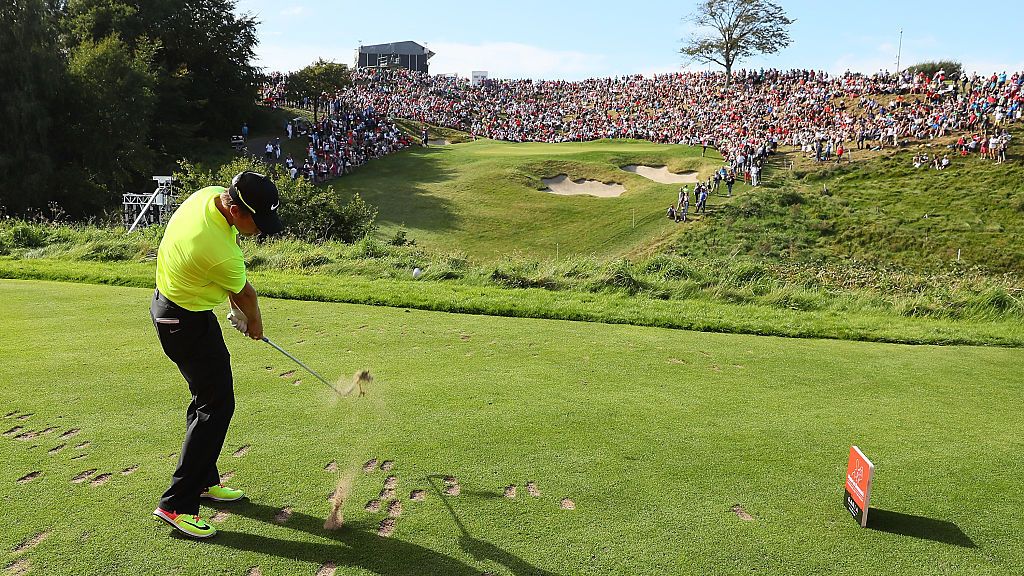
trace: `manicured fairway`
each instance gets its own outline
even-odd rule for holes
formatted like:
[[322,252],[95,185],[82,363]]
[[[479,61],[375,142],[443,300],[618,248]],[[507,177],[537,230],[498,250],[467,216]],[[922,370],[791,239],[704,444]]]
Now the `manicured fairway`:
[[[1023,418],[1020,413],[1024,351],[1018,349],[906,346],[697,333],[640,327],[460,315],[367,306],[264,300],[267,335],[330,378],[369,367],[377,378],[367,398],[332,401],[323,386],[291,364],[268,346],[225,332],[233,357],[238,407],[219,466],[252,500],[217,507],[227,512],[216,539],[202,544],[177,538],[149,516],[172,471],[182,434],[187,389],[176,370],[161,353],[148,317],[148,289],[0,280],[0,425],[22,429],[0,437],[1,566],[34,574],[195,574],[330,574],[330,562],[339,574],[457,575],[598,574],[1019,574],[1024,572]],[[855,442],[876,462],[875,529],[860,529],[840,506],[846,454]],[[390,538],[376,535],[385,513],[362,510],[380,491],[388,473],[395,476],[402,509]],[[322,527],[339,474],[354,466],[356,475],[342,530],[328,533]],[[364,473],[360,465],[372,458],[395,461],[393,471]],[[462,494],[443,498],[443,475],[457,476]],[[508,484],[518,485],[515,500],[501,495]],[[427,490],[424,502],[408,499],[416,489]],[[529,496],[525,482],[535,481],[541,495]],[[572,498],[575,510],[561,510],[561,499]]]
[[[409,237],[425,247],[442,250],[461,250],[477,258],[493,258],[516,252],[541,259],[572,254],[605,256],[617,255],[679,233],[684,227],[673,225],[665,216],[666,207],[676,201],[680,185],[658,183],[620,168],[630,164],[666,165],[675,172],[696,171],[705,179],[722,164],[720,156],[701,158],[700,148],[625,140],[554,144],[478,141],[440,147],[416,148],[375,161],[333,184],[343,194],[359,193],[368,203],[379,208],[381,235],[389,237],[404,226]],[[589,179],[624,184],[626,191],[621,197],[559,196],[543,191],[542,178],[566,174],[573,179]],[[725,201],[724,197],[711,197],[709,206]]]

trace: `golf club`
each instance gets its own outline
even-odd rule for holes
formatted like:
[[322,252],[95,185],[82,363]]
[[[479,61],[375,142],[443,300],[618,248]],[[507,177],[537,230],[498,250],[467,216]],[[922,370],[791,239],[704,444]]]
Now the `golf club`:
[[326,385],[340,397],[344,396],[341,392],[321,376],[295,357],[290,354],[282,348],[268,339],[265,335],[262,340],[270,345],[295,362]]

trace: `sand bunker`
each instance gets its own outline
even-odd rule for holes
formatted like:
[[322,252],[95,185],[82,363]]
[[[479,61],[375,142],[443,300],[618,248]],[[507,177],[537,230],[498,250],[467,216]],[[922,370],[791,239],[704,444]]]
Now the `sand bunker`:
[[621,167],[623,170],[637,174],[650,180],[664,184],[672,184],[695,183],[698,181],[697,172],[687,172],[679,174],[670,172],[666,166],[661,166],[657,167],[638,165],[629,165]]
[[626,191],[625,187],[620,184],[607,184],[594,180],[570,180],[567,175],[561,174],[553,178],[542,178],[542,182],[547,186],[544,191],[559,195],[587,195],[599,197],[618,197]]
[[445,146],[450,144],[449,140],[443,139],[428,139],[428,146]]

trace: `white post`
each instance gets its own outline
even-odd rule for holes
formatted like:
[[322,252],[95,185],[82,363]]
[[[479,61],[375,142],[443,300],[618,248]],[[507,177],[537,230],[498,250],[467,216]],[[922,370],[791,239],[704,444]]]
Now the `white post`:
[[961,258],[961,250],[962,249],[958,248],[957,257],[957,262],[960,262]]

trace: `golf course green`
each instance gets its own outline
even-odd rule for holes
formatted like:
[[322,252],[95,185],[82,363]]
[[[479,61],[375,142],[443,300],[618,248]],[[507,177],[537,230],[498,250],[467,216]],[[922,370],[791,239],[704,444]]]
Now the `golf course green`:
[[[237,407],[219,466],[250,499],[201,511],[216,518],[219,534],[208,543],[180,539],[150,515],[177,461],[188,395],[181,376],[161,352],[148,315],[148,289],[5,280],[0,281],[1,417],[2,566],[10,573],[98,575],[121,574],[561,574],[1020,574],[1024,569],[1021,413],[1022,349],[920,346],[704,333],[624,325],[450,314],[402,308],[263,299],[267,336],[332,381],[369,368],[375,378],[364,397],[338,398],[276,350],[224,328],[234,367]],[[877,466],[868,529],[859,528],[841,504],[849,445],[857,444]],[[386,512],[365,511],[391,474],[402,509],[388,538],[377,533]],[[333,490],[351,474],[341,530],[324,530]],[[394,461],[391,471],[362,469],[370,459]],[[443,476],[456,477],[461,493],[446,497]],[[503,496],[508,485],[517,485],[515,499]],[[413,490],[425,490],[423,501],[410,499]]]

